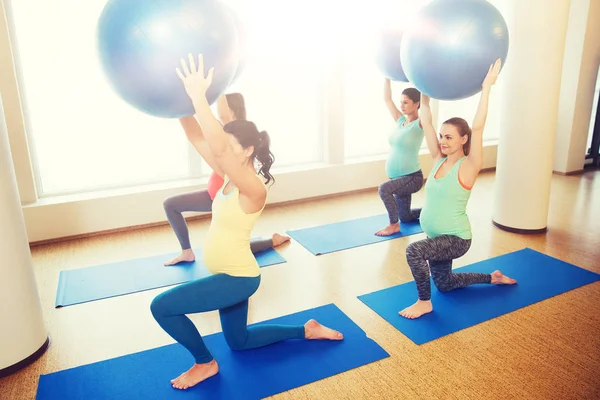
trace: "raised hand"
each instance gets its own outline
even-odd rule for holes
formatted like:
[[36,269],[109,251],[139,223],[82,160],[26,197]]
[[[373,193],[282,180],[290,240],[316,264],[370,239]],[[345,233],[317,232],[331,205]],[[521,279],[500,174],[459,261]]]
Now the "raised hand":
[[207,91],[211,84],[213,79],[214,67],[209,70],[206,78],[204,75],[204,63],[202,54],[198,54],[198,67],[196,67],[194,59],[192,55],[188,53],[189,65],[190,63],[189,70],[187,64],[184,59],[181,59],[181,63],[183,71],[183,74],[179,68],[176,68],[176,72],[184,84],[188,96],[193,100],[195,96],[205,96]]
[[495,63],[491,65],[490,66],[487,74],[482,84],[482,88],[489,88],[493,85],[494,85],[500,72],[501,68],[501,59],[497,59]]

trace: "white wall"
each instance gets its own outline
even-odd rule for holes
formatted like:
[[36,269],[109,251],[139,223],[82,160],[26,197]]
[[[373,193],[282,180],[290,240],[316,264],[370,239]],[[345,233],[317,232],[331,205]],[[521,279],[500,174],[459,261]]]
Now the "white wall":
[[22,111],[13,59],[13,55],[14,49],[11,45],[8,28],[8,20],[6,16],[4,0],[0,0],[0,95],[3,99],[6,123],[9,135],[10,144],[14,162],[20,196],[22,203],[26,204],[35,202],[37,198],[36,193],[32,169],[28,152],[28,148]]
[[593,104],[594,93],[600,62],[600,0],[571,0],[568,31],[566,41],[566,49],[564,55],[557,129],[554,162],[554,171],[562,173],[569,173],[582,170],[585,162],[586,147]]

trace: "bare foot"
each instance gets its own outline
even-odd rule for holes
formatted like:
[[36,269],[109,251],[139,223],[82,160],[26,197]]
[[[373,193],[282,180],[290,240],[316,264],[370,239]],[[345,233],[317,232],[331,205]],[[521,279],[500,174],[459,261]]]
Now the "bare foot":
[[278,233],[274,233],[272,236],[273,247],[276,247],[281,245],[286,242],[290,241],[290,237],[286,235],[283,235]]
[[173,388],[180,389],[184,390],[193,386],[215,375],[219,372],[219,368],[217,362],[213,359],[211,362],[203,364],[194,364],[190,369],[171,381]]
[[166,266],[168,266],[177,264],[181,262],[191,262],[195,261],[195,256],[192,249],[185,249],[187,250],[183,250],[181,254],[173,259],[168,261],[163,264]]
[[425,314],[433,311],[433,307],[430,300],[425,301],[419,300],[417,302],[401,311],[398,313],[402,316],[409,319],[415,319]]
[[395,233],[401,232],[400,231],[400,227],[399,223],[394,223],[396,224],[391,224],[389,225],[385,228],[376,232],[375,235],[380,236],[389,236]]
[[311,319],[304,325],[305,329],[305,339],[318,340],[322,339],[331,340],[343,340],[343,335],[339,332],[324,326],[320,324],[315,320]]
[[504,275],[498,270],[496,270],[490,275],[492,276],[491,283],[494,284],[515,284],[516,280]]

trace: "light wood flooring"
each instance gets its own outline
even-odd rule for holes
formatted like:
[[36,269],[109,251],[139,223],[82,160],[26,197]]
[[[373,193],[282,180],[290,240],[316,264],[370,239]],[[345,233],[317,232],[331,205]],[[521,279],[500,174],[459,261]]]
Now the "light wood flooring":
[[[264,268],[261,287],[251,299],[249,324],[334,302],[392,356],[385,359],[273,397],[281,399],[600,399],[600,282],[585,286],[422,345],[416,345],[359,301],[356,296],[413,280],[405,259],[406,245],[425,237],[421,234],[315,257],[294,241],[277,249],[287,260],[286,264]],[[13,400],[34,399],[39,375],[174,343],[154,321],[149,310],[150,301],[165,288],[57,309],[54,305],[59,271],[178,251],[176,239],[169,226],[161,226],[34,247],[32,253],[51,346],[40,359],[26,369],[0,380],[0,399]],[[491,220],[495,172],[483,173],[475,186],[468,208],[474,235],[473,245],[467,254],[454,263],[454,268],[527,247],[585,268],[600,273],[600,173],[592,171],[574,176],[553,176],[548,233],[528,236],[507,233],[494,227]],[[263,235],[386,212],[375,190],[366,192],[266,208],[253,235]],[[203,335],[221,331],[217,312],[191,316]],[[206,234],[209,219],[189,222],[193,245],[200,246]],[[414,196],[413,206],[424,203],[422,191]]]

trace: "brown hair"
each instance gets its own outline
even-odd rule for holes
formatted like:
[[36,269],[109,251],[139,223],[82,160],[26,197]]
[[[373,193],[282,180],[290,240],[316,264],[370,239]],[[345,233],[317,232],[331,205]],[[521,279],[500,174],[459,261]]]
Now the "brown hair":
[[244,149],[254,146],[254,151],[250,158],[253,164],[256,160],[261,165],[258,173],[266,179],[266,184],[272,181],[274,182],[274,178],[269,171],[275,160],[273,154],[270,150],[270,137],[266,131],[259,131],[254,123],[250,121],[238,119],[230,122],[224,125],[223,130],[227,133],[233,135]]
[[229,93],[225,95],[229,107],[237,120],[246,120],[246,110],[244,96],[240,93]]
[[419,107],[420,109],[420,101],[421,95],[420,91],[415,88],[407,88],[402,91],[402,95],[406,95],[414,104],[419,103],[418,109]]
[[452,125],[456,128],[462,138],[466,135],[468,136],[467,142],[463,146],[464,155],[468,156],[470,152],[471,142],[471,134],[472,132],[470,127],[466,120],[457,117],[453,117],[445,121],[444,124]]

